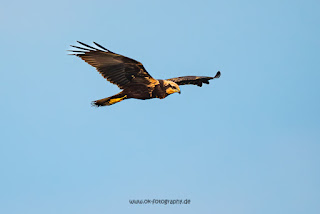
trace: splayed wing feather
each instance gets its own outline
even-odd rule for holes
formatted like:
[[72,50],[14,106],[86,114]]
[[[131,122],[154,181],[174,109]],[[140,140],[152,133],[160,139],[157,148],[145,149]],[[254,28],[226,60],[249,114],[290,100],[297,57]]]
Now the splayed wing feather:
[[90,51],[90,49],[85,48],[77,46],[69,45],[72,47],[83,50],[88,51]]
[[101,45],[95,42],[93,42],[93,43],[102,49],[111,53],[113,53],[113,52],[107,49]]
[[92,49],[95,50],[100,50],[98,49],[86,44],[79,41],[77,41],[78,43],[82,45]]

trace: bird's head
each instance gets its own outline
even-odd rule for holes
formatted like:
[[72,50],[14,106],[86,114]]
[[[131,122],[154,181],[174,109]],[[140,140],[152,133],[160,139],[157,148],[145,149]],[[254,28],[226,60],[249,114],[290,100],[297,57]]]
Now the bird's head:
[[178,93],[180,94],[181,92],[179,87],[178,84],[174,83],[176,82],[170,81],[166,81],[165,80],[164,85],[166,89],[166,92],[169,96],[169,94]]

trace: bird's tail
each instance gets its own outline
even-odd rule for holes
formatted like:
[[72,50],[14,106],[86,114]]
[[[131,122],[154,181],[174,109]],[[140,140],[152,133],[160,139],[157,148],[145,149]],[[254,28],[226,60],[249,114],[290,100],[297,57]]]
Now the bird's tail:
[[116,103],[121,101],[127,98],[127,95],[124,94],[120,92],[120,93],[117,94],[113,96],[106,98],[98,100],[92,102],[92,106],[98,107],[103,106],[109,106]]

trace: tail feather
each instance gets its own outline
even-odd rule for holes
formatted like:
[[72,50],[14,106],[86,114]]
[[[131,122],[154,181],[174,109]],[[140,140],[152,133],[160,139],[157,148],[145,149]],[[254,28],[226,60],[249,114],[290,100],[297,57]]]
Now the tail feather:
[[118,102],[120,102],[128,97],[126,96],[128,95],[125,95],[120,93],[118,94],[117,94],[113,96],[106,98],[98,100],[92,102],[92,106],[98,107],[103,106],[109,106]]

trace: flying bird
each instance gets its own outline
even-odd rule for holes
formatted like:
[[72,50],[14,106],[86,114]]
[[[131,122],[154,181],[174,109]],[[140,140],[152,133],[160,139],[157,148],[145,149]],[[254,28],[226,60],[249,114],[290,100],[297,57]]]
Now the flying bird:
[[220,77],[221,74],[219,70],[214,77],[198,76],[186,76],[168,79],[166,80],[159,80],[155,79],[149,74],[141,63],[135,60],[113,52],[100,45],[97,43],[93,42],[97,47],[93,47],[78,41],[77,41],[82,47],[70,45],[77,50],[68,50],[72,52],[70,55],[74,55],[79,57],[86,62],[97,69],[98,72],[106,79],[110,82],[117,85],[122,91],[119,93],[110,97],[98,100],[92,102],[92,105],[97,107],[104,106],[109,106],[129,98],[142,99],[142,100],[154,98],[162,99],[173,93],[181,93],[179,85],[184,85],[193,84],[201,87],[203,83],[205,84],[209,84],[209,80]]

